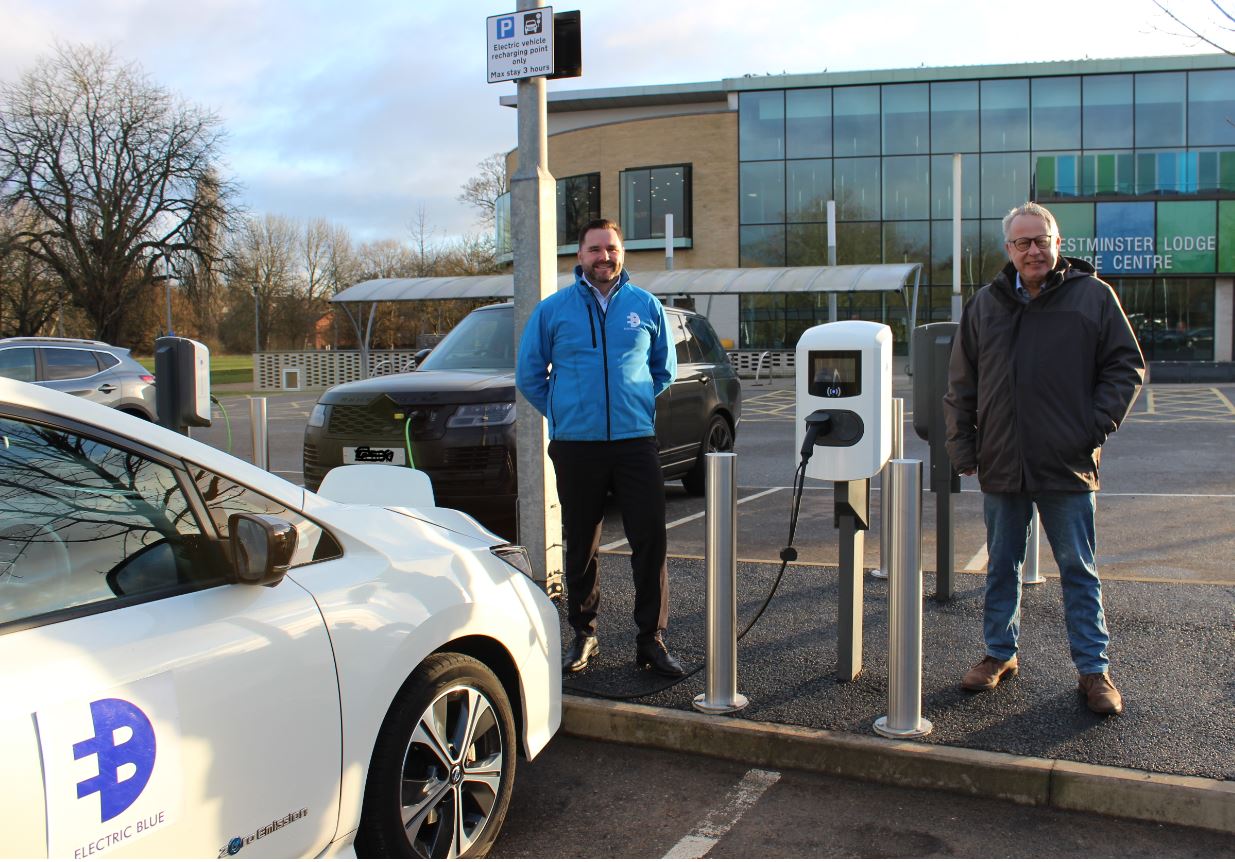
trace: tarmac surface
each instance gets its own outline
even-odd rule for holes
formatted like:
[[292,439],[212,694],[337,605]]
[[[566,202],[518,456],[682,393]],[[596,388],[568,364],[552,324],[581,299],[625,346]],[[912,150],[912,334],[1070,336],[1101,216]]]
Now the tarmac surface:
[[[1235,586],[1111,582],[1104,585],[1105,608],[1112,633],[1112,676],[1125,698],[1124,714],[1105,718],[1086,709],[1069,655],[1058,579],[1023,589],[1020,673],[991,692],[972,694],[959,689],[960,678],[983,654],[981,635],[983,577],[961,571],[952,600],[941,603],[928,596],[923,601],[922,713],[934,726],[919,742],[1177,775],[1235,781]],[[888,713],[887,581],[865,577],[864,658],[863,672],[852,683],[837,680],[837,581],[835,568],[790,565],[767,611],[738,644],[738,691],[751,701],[737,716],[755,721],[873,736],[873,722]],[[642,692],[664,682],[634,667],[633,591],[625,555],[607,554],[601,561],[603,598],[599,626],[602,651],[588,669],[563,680],[568,694],[611,696]],[[704,663],[706,638],[705,565],[701,559],[670,559],[671,628],[666,641],[688,670]],[[738,563],[738,631],[745,627],[772,588],[779,565]],[[704,671],[670,689],[634,700],[642,704],[693,711],[692,699],[705,689]],[[573,635],[562,616],[563,643]],[[927,591],[933,593],[933,576],[926,576]]]

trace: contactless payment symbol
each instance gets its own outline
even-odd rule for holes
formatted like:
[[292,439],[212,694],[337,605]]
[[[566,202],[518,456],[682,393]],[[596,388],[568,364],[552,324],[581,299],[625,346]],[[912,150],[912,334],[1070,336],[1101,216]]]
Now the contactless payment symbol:
[[93,755],[97,756],[98,774],[77,783],[77,798],[83,798],[94,793],[99,793],[102,822],[107,822],[127,810],[137,799],[145,788],[153,771],[156,755],[156,737],[151,722],[142,710],[126,700],[110,698],[89,703],[95,736],[73,744],[73,757],[78,760]]

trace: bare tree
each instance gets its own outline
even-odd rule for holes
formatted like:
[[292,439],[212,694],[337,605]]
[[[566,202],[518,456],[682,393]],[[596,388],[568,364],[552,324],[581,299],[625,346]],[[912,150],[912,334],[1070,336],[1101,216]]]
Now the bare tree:
[[491,231],[494,227],[497,200],[509,190],[506,156],[502,153],[495,153],[477,164],[478,173],[464,183],[458,196],[457,201],[473,206],[480,212],[480,224]]
[[232,237],[229,246],[227,270],[232,305],[225,340],[230,346],[244,340],[237,338],[236,328],[249,324],[245,329],[253,329],[256,314],[256,337],[258,349],[265,350],[287,334],[288,328],[284,315],[296,292],[296,283],[299,277],[297,255],[299,225],[287,217],[267,214],[260,219],[250,217]]
[[0,337],[17,336],[31,336],[41,334],[57,316],[62,308],[63,302],[58,280],[43,262],[23,252],[12,237],[36,227],[38,218],[28,207],[20,206],[0,213]]
[[[150,81],[135,64],[122,65],[107,51],[87,46],[59,47],[14,84],[0,85],[0,204],[29,204],[41,217],[37,227],[19,232],[14,239],[23,250],[51,268],[67,294],[88,315],[97,337],[116,342],[125,331],[125,316],[148,292],[156,263],[162,256],[188,252],[206,260],[211,253],[194,227],[228,222],[234,188],[214,173],[223,135],[216,116],[181,100]],[[213,183],[213,194],[198,194],[202,182]]]
[[[1219,0],[1210,0],[1210,4],[1217,13],[1216,17],[1206,21],[1203,26],[1197,25],[1193,17],[1188,22],[1174,12],[1161,0],[1154,0],[1155,5],[1176,24],[1183,28],[1187,32],[1175,34],[1182,36],[1191,36],[1212,47],[1229,55],[1235,56],[1235,51],[1215,39],[1220,38],[1230,40],[1230,44],[1235,44],[1235,14],[1227,10]],[[1230,34],[1224,37],[1211,37],[1204,31],[1211,28]]]

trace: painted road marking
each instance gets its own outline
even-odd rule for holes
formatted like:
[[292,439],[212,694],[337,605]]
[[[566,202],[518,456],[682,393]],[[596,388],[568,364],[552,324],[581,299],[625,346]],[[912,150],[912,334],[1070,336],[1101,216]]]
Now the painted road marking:
[[[737,500],[735,506],[751,501],[788,488],[779,486],[765,489],[759,492]],[[704,517],[706,510],[704,510],[666,524],[666,530],[671,529],[680,525],[698,520]],[[609,551],[614,550],[626,544],[628,540],[624,539],[601,546],[599,551]]]
[[691,859],[702,859],[737,822],[780,778],[780,773],[751,768],[720,805],[708,813],[694,828],[691,833],[685,836],[670,849],[664,858]]

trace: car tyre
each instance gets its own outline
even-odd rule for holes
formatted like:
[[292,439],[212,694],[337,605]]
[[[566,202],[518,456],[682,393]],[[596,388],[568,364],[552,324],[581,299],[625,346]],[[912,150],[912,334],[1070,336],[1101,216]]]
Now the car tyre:
[[482,857],[489,851],[502,826],[512,794],[516,762],[516,745],[513,716],[508,696],[494,673],[473,658],[452,652],[432,655],[408,678],[382,724],[370,766],[355,849],[363,857]]
[[705,492],[706,455],[715,452],[732,452],[734,445],[734,434],[726,419],[719,415],[713,415],[709,421],[707,429],[702,441],[700,453],[695,463],[682,479],[683,485],[688,493],[695,496],[702,496]]

